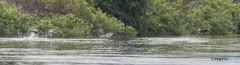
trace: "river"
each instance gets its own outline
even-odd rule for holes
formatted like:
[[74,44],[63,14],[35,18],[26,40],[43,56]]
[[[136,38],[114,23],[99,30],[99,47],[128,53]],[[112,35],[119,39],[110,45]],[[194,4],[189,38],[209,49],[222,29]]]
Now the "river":
[[230,58],[228,57],[240,58],[240,36],[189,36],[167,37],[152,37],[132,38],[128,40],[110,39],[73,39],[51,38],[0,38],[0,65],[236,65],[240,65],[240,61],[238,60],[234,61],[230,61],[212,60],[212,58],[220,58],[225,57]]

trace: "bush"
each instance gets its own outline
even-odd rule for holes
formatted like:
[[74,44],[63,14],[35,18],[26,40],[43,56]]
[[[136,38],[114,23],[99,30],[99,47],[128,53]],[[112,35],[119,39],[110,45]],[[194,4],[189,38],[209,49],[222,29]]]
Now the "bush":
[[24,33],[26,33],[28,29],[28,27],[27,23],[30,22],[29,19],[30,21],[29,17],[32,17],[26,14],[21,13],[15,6],[9,6],[6,2],[2,1],[0,1],[1,2],[0,5],[0,13],[1,11],[0,16],[0,35],[3,37],[11,37],[19,35],[20,37],[20,35],[24,35]]

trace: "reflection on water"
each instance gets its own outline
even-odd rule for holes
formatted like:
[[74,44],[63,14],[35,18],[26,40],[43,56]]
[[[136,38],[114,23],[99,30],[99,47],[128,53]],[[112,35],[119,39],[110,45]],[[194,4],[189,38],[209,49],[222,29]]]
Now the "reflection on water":
[[59,39],[37,38],[32,39],[22,38],[0,38],[0,64],[3,65],[65,65],[98,64],[102,65],[111,64],[109,65],[116,64],[127,64],[125,65],[134,64],[155,64],[160,65],[158,64],[167,65],[210,65],[208,64],[215,65],[223,65],[240,64],[240,61],[235,62],[225,61],[211,61],[211,57],[240,57],[240,41],[238,36],[233,36],[227,37],[219,36],[217,37],[183,37],[151,38],[134,38],[130,40],[124,41],[119,40],[97,39]]

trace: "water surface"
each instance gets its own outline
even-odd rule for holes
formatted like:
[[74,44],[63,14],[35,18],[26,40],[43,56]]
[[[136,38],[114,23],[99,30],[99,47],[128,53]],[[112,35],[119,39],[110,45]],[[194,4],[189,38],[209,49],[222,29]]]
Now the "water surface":
[[134,38],[127,40],[101,39],[72,39],[50,38],[0,38],[0,64],[3,65],[85,65],[93,64],[100,65],[113,65],[111,64],[118,65],[137,65],[141,64],[146,65],[235,65],[239,65],[240,61],[211,61],[211,57],[240,57],[240,41],[239,36],[184,36],[182,37],[156,37]]

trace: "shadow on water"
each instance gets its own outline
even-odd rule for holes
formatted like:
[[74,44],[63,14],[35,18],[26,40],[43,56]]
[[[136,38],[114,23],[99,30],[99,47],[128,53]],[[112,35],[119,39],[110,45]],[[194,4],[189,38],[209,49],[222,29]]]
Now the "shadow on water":
[[109,64],[150,64],[177,65],[181,64],[186,65],[204,65],[208,64],[217,65],[225,65],[229,63],[240,63],[238,62],[227,62],[227,63],[211,61],[210,57],[240,57],[240,44],[239,36],[232,36],[226,37],[228,36],[202,37],[168,37],[160,38],[156,37],[152,38],[133,38],[126,41],[117,39],[112,40],[104,39],[49,39],[45,38],[33,39],[9,38],[0,38],[0,63],[6,65],[50,65],[54,64],[61,65],[87,64],[100,64],[104,65]]

